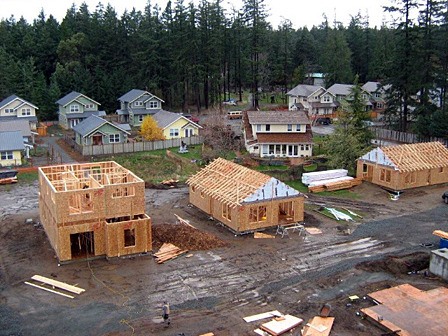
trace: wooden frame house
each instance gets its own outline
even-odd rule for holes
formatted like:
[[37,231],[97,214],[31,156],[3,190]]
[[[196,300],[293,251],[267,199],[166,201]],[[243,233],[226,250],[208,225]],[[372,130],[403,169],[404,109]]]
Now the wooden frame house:
[[147,252],[152,249],[151,224],[151,219],[145,212],[145,198],[144,181],[128,170],[113,161],[79,164],[73,164],[39,167],[39,203],[40,219],[51,244],[55,251],[57,256],[60,261],[99,256],[113,257]]
[[304,217],[304,195],[280,181],[267,175],[250,169],[224,159],[218,158],[205,167],[196,174],[188,179],[190,203],[197,207],[230,228],[233,232],[242,233],[254,231],[278,225],[288,225],[303,221]]
[[393,191],[401,191],[407,189],[444,183],[448,183],[448,150],[441,142],[430,142],[426,143],[406,144],[394,146],[379,147],[372,150],[357,160],[357,177]]

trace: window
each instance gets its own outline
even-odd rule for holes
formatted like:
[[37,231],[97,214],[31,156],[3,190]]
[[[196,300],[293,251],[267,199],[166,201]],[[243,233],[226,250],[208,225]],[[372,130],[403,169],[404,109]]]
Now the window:
[[205,198],[205,195],[203,191],[200,191],[200,194],[201,198]]
[[5,113],[14,113],[14,109],[5,109]]
[[444,167],[439,167],[439,173],[443,173],[444,171]]
[[143,102],[141,101],[135,101],[133,104],[134,107],[139,107],[143,106]]
[[270,124],[266,124],[265,127],[265,129],[267,132],[270,131]]
[[109,143],[119,143],[120,141],[120,134],[110,134],[109,137]]
[[381,94],[380,93],[376,93],[373,95],[377,98],[380,98],[381,96]]
[[386,182],[389,183],[391,182],[391,170],[381,169],[380,174],[380,181]]
[[149,108],[158,108],[159,106],[158,101],[150,101],[149,104]]
[[259,132],[263,129],[262,128],[261,126],[263,125],[258,124],[256,126],[256,131]]
[[323,102],[327,103],[330,102],[331,102],[330,96],[326,95],[324,96],[323,97]]
[[287,127],[287,131],[290,132],[292,131],[292,124],[288,124]]
[[31,109],[29,108],[23,108],[21,111],[21,115],[24,116],[30,116],[31,114]]
[[379,109],[383,108],[383,104],[381,103],[377,103],[376,106],[377,109]]
[[127,247],[131,247],[136,245],[135,233],[135,229],[125,229],[124,232],[124,246]]
[[296,131],[300,132],[301,130],[301,125],[299,124],[297,125],[296,126]]
[[119,198],[124,197],[135,196],[135,191],[134,187],[128,186],[123,186],[119,187],[116,187],[112,194],[112,198]]
[[231,212],[232,208],[228,205],[226,204],[222,204],[222,214],[223,218],[228,219],[226,220],[231,220]]
[[1,152],[1,159],[4,160],[12,160],[13,158],[13,152],[11,151],[3,151],[5,152]]
[[92,201],[92,196],[94,195],[90,192],[86,193],[83,193],[71,195],[69,197],[69,215],[73,215],[92,212],[94,209]]
[[71,113],[75,113],[79,112],[79,105],[77,104],[72,104],[74,105],[70,105],[70,111]]
[[179,135],[179,129],[170,129],[170,137],[178,137]]
[[414,172],[410,172],[405,174],[405,183],[408,184],[415,184],[416,182],[416,173]]
[[85,108],[86,110],[90,110],[94,109],[94,104],[90,103],[86,104],[85,103]]
[[266,206],[253,206],[249,208],[249,222],[253,223],[255,222],[259,222],[266,221],[267,219],[267,217]]
[[143,120],[145,116],[143,115],[138,115],[138,120],[139,122],[143,122]]

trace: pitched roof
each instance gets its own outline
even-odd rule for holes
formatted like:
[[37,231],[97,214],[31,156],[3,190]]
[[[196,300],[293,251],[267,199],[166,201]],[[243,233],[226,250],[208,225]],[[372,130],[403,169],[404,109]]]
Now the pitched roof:
[[20,131],[9,131],[7,132],[0,132],[0,151],[5,151],[24,150],[25,148],[23,139],[22,135]]
[[101,105],[101,104],[86,96],[78,92],[74,91],[71,92],[65,96],[59,99],[56,103],[62,106],[65,106],[75,100],[79,97],[82,96],[87,99],[99,105]]
[[213,198],[233,207],[245,203],[274,199],[275,198],[287,197],[300,195],[299,192],[280,181],[267,175],[226,160],[221,157],[216,159],[187,180],[187,184],[195,188]]
[[119,126],[99,117],[95,115],[91,115],[73,128],[74,131],[79,134],[83,137],[87,136],[105,124],[109,124],[118,129],[124,132],[129,134],[129,132],[124,130]]
[[384,165],[393,167],[395,169],[403,172],[407,172],[444,167],[448,167],[448,150],[441,142],[428,142],[426,143],[406,144],[394,146],[387,146],[374,149],[360,158],[362,160],[373,162]]
[[10,103],[17,99],[35,108],[35,109],[39,109],[35,105],[27,101],[22,98],[21,98],[16,95],[12,95],[4,99],[0,102],[0,108],[2,108],[9,104]]
[[307,116],[303,111],[248,111],[247,113],[249,120],[249,124],[310,124],[309,118]]
[[370,81],[368,82],[366,82],[362,87],[362,89],[370,93],[372,93],[376,91],[381,87],[381,83],[380,82],[376,82]]
[[334,84],[329,88],[326,90],[335,95],[339,95],[348,96],[351,92],[352,89],[354,85],[352,84]]
[[286,95],[294,96],[298,96],[307,97],[311,95],[313,93],[320,89],[324,89],[323,87],[315,85],[310,85],[300,84],[295,87],[288,92],[287,93]]
[[17,119],[15,120],[3,121],[2,122],[0,118],[0,132],[15,131],[20,131],[23,137],[31,137],[31,132],[30,125],[28,120],[23,120],[15,118]]
[[169,125],[173,123],[179,119],[182,118],[186,119],[186,118],[179,114],[163,110],[161,110],[152,116],[157,123],[159,127],[163,129]]
[[126,102],[131,102],[146,94],[147,94],[151,97],[149,98],[155,98],[163,102],[165,102],[163,100],[147,91],[142,90],[138,89],[133,89],[131,90],[120,97],[118,99],[119,101]]

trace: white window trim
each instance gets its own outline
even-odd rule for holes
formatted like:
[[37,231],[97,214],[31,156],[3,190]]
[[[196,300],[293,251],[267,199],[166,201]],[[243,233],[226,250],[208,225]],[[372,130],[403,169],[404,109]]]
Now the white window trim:
[[77,104],[73,104],[71,105],[70,106],[70,113],[79,113],[80,111],[79,105]]
[[174,137],[179,136],[179,129],[175,128],[171,129],[170,129],[169,133],[170,137]]
[[5,113],[14,113],[14,109],[12,108],[6,108],[5,111]]
[[133,102],[133,104],[134,107],[139,107],[143,106],[143,102],[141,101],[137,101]]
[[1,153],[0,151],[0,156],[1,160],[12,160],[14,158],[13,151],[2,151]]
[[158,108],[159,108],[159,104],[158,101],[150,101],[149,104],[149,108],[153,109]]
[[[120,138],[121,138],[119,133],[114,133],[116,134],[109,134],[109,143],[118,143],[120,142]],[[118,135],[118,139],[116,138]]]

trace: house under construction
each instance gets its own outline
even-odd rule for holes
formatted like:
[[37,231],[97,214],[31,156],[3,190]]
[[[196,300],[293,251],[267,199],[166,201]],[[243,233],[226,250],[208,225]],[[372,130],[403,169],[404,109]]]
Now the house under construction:
[[145,200],[144,181],[128,170],[113,161],[103,162],[49,166],[39,168],[39,184],[40,188],[39,201],[40,219],[51,244],[55,251],[60,261],[68,261],[74,259],[98,256],[114,257],[146,252],[152,250],[151,219],[145,212]]

